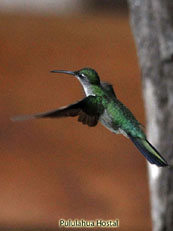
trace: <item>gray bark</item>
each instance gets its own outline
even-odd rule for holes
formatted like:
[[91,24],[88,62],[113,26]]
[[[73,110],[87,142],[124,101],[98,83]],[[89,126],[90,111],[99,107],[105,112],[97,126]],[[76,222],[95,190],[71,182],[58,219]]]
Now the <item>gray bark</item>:
[[173,150],[173,26],[171,6],[169,5],[170,1],[168,0],[128,0],[130,9],[131,24],[136,42],[137,50],[142,76],[144,99],[146,111],[147,125],[147,132],[148,138],[151,142],[161,153],[167,160],[171,167],[167,168],[158,168],[155,166],[149,165],[149,179],[150,183],[152,216],[153,226],[154,231],[173,231]]

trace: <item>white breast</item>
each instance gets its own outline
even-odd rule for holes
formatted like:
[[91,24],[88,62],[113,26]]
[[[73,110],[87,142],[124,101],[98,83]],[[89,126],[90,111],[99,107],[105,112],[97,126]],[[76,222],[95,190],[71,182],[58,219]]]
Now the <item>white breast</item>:
[[104,126],[109,130],[114,133],[118,134],[122,134],[127,137],[128,137],[127,135],[122,129],[112,125],[112,120],[110,116],[108,114],[106,109],[102,115],[101,115],[99,120],[103,126]]
[[120,133],[119,130],[118,131],[116,127],[115,129],[112,125],[112,120],[110,116],[108,114],[106,109],[102,115],[101,114],[99,121],[100,119],[101,124],[107,128],[109,130],[114,133]]

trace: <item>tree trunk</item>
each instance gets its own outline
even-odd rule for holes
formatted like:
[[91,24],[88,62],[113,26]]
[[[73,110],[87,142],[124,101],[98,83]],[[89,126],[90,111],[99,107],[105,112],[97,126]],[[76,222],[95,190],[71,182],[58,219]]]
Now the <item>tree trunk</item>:
[[146,111],[148,139],[160,152],[167,160],[171,167],[163,168],[158,168],[149,164],[149,174],[151,194],[151,205],[152,209],[153,231],[173,231],[173,150],[173,30],[171,10],[169,3],[172,1],[166,0],[128,0],[130,9],[131,24],[132,26],[137,48],[142,75],[143,89]]

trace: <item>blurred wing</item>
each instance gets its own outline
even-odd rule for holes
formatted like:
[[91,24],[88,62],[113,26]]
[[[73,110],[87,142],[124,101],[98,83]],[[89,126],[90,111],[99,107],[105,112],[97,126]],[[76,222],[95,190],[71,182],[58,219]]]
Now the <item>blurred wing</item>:
[[70,117],[79,116],[78,119],[78,121],[88,125],[89,126],[95,126],[97,125],[100,113],[99,114],[100,109],[98,104],[97,103],[97,97],[95,96],[89,96],[77,102],[68,106],[63,107],[56,110],[51,111],[44,113],[29,115],[17,116],[12,118],[13,121],[18,121],[31,119],[38,118],[53,118]]
[[101,82],[101,85],[104,90],[105,92],[106,90],[106,92],[109,96],[110,97],[115,97],[116,99],[116,96],[113,88],[112,85],[106,82]]

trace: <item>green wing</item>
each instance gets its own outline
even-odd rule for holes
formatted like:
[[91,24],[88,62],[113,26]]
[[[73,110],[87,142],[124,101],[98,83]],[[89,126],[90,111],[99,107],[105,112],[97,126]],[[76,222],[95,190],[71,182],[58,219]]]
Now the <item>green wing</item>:
[[100,114],[103,112],[103,108],[98,99],[96,96],[90,95],[82,100],[70,105],[51,111],[43,113],[30,115],[17,116],[11,119],[14,121],[18,121],[31,119],[38,118],[52,118],[71,117],[78,116],[78,121],[89,126],[96,126],[98,122]]

